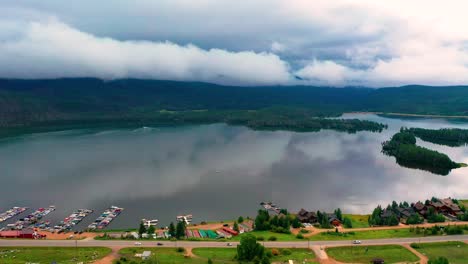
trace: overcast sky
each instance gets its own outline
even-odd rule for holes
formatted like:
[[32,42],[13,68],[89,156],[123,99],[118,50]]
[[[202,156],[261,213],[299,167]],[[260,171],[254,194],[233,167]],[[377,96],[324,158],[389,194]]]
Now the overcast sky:
[[96,77],[106,79],[124,78],[128,77],[211,82],[236,85],[305,84],[338,86],[357,85],[374,87],[413,84],[442,85],[468,84],[468,3],[464,0],[394,0],[390,1],[370,0],[244,0],[86,0],[74,1],[52,0],[0,0],[0,78]]

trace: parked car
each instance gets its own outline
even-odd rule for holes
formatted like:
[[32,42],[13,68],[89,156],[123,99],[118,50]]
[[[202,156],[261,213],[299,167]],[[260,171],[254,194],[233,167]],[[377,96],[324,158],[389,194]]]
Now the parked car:
[[227,246],[232,246],[232,243],[227,243]]
[[134,245],[141,245],[143,243],[139,242],[135,242]]
[[355,240],[354,239],[353,244],[361,244],[361,241],[359,240]]
[[164,244],[160,242],[157,243],[158,246],[162,246]]

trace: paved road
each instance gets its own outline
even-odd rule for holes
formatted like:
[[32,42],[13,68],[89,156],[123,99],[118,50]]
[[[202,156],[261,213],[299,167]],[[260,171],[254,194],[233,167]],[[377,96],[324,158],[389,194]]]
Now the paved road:
[[[81,247],[135,247],[135,241],[115,240],[12,240],[2,239],[0,242],[0,247],[7,246],[24,246],[29,247],[33,246],[62,247],[72,247],[76,246]],[[372,245],[397,244],[419,242],[432,242],[455,241],[468,241],[468,235],[456,235],[452,236],[439,236],[415,238],[402,238],[384,239],[362,240],[362,245]],[[288,248],[306,248],[310,246],[335,246],[352,245],[352,241],[299,241],[281,242],[266,242],[262,243],[267,247]],[[171,241],[159,241],[164,244],[159,247],[187,247],[191,248],[204,247],[229,247],[226,242],[191,241],[179,241],[175,242]],[[155,247],[157,246],[155,241],[141,241],[141,245],[137,245],[140,247]],[[232,242],[232,247],[236,246],[239,242]]]

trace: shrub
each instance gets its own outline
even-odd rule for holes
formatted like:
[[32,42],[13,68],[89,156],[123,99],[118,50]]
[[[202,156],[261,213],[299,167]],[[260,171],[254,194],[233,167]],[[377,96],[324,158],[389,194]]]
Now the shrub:
[[271,236],[267,239],[270,241],[276,241],[277,239],[277,237],[273,236]]
[[419,249],[420,247],[421,246],[417,243],[411,243],[410,246],[415,249]]
[[271,252],[273,256],[278,256],[280,253],[278,249],[272,249]]
[[183,247],[179,247],[175,250],[180,253],[186,252],[185,251],[185,249]]
[[310,231],[305,229],[301,229],[300,232],[300,233],[305,234],[310,233]]
[[255,238],[257,239],[255,240],[259,241],[263,241],[266,239],[262,236],[259,236]]
[[290,255],[293,253],[288,249],[283,249],[280,251],[282,255]]
[[296,235],[296,238],[300,239],[304,239],[304,236],[300,233]]

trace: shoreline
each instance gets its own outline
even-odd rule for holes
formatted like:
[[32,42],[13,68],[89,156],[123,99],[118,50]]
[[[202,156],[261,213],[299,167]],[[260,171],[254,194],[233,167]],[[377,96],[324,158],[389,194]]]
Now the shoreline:
[[465,116],[461,115],[443,115],[423,114],[411,114],[407,113],[387,112],[369,112],[357,111],[354,111],[350,112],[346,112],[341,115],[348,114],[373,114],[378,115],[399,116],[415,117],[428,118],[441,118],[460,119],[468,119],[468,115]]

